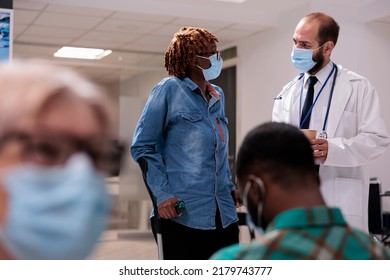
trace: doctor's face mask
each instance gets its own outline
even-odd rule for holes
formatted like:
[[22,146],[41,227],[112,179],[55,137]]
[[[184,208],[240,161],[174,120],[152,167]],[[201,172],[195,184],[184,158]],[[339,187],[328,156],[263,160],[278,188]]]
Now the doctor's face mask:
[[293,65],[298,71],[303,72],[307,72],[311,70],[318,62],[317,60],[317,62],[313,60],[313,55],[314,51],[319,50],[322,46],[323,48],[324,44],[319,47],[315,49],[310,49],[296,48],[294,47],[291,54],[291,58]]

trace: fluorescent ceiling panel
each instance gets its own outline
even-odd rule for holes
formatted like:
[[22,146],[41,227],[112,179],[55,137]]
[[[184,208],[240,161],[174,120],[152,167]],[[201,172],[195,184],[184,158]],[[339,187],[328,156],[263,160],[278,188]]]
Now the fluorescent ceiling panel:
[[110,50],[99,49],[91,48],[87,48],[69,47],[65,46],[55,52],[54,55],[56,57],[70,58],[87,59],[91,59],[98,60],[112,53],[112,51]]

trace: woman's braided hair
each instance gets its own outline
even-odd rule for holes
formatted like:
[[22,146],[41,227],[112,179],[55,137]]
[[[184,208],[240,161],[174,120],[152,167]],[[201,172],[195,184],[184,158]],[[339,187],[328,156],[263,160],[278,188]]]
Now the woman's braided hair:
[[189,73],[189,65],[190,65],[196,62],[196,55],[201,53],[206,48],[208,43],[214,42],[219,42],[218,38],[214,35],[205,29],[201,28],[193,27],[183,27],[176,33],[171,41],[165,54],[165,67],[170,75],[180,78],[188,77]]

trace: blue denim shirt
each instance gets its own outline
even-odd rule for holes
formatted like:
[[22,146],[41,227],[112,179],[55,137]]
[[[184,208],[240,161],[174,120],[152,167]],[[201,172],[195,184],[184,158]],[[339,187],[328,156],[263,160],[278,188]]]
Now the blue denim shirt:
[[217,207],[220,209],[222,224],[224,228],[238,220],[234,203],[231,192],[236,187],[233,183],[228,160],[228,138],[227,119],[224,112],[224,95],[222,90],[216,86],[208,85],[208,90],[212,92],[211,99],[207,102],[197,85],[188,78],[181,79],[174,77],[164,79],[157,84],[151,93],[135,130],[131,151],[133,157],[135,161],[142,157],[147,161],[148,167],[146,178],[149,186],[157,200],[158,205],[170,198],[175,197],[184,201],[186,209],[182,215],[172,220],[189,227],[206,230],[215,228],[215,218]]

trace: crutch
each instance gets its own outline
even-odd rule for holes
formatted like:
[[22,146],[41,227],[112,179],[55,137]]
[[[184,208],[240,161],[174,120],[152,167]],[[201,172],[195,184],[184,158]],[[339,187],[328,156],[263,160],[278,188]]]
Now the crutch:
[[[158,248],[158,257],[159,261],[164,259],[163,250],[162,234],[161,223],[161,218],[159,215],[156,200],[147,182],[146,175],[148,169],[147,162],[144,158],[140,157],[137,161],[141,169],[144,182],[150,197],[153,205],[154,215],[155,222],[153,223],[154,227],[154,231],[156,235],[156,240]],[[185,205],[183,201],[180,201],[175,204],[175,208],[178,214],[180,215],[185,209]]]
[[137,161],[140,167],[142,174],[143,180],[148,192],[152,202],[154,212],[154,216],[155,222],[153,223],[157,246],[158,248],[158,258],[159,260],[163,260],[163,246],[162,239],[161,224],[160,217],[158,213],[158,209],[157,205],[156,200],[147,182],[146,175],[148,169],[147,162],[144,158],[140,157]]

